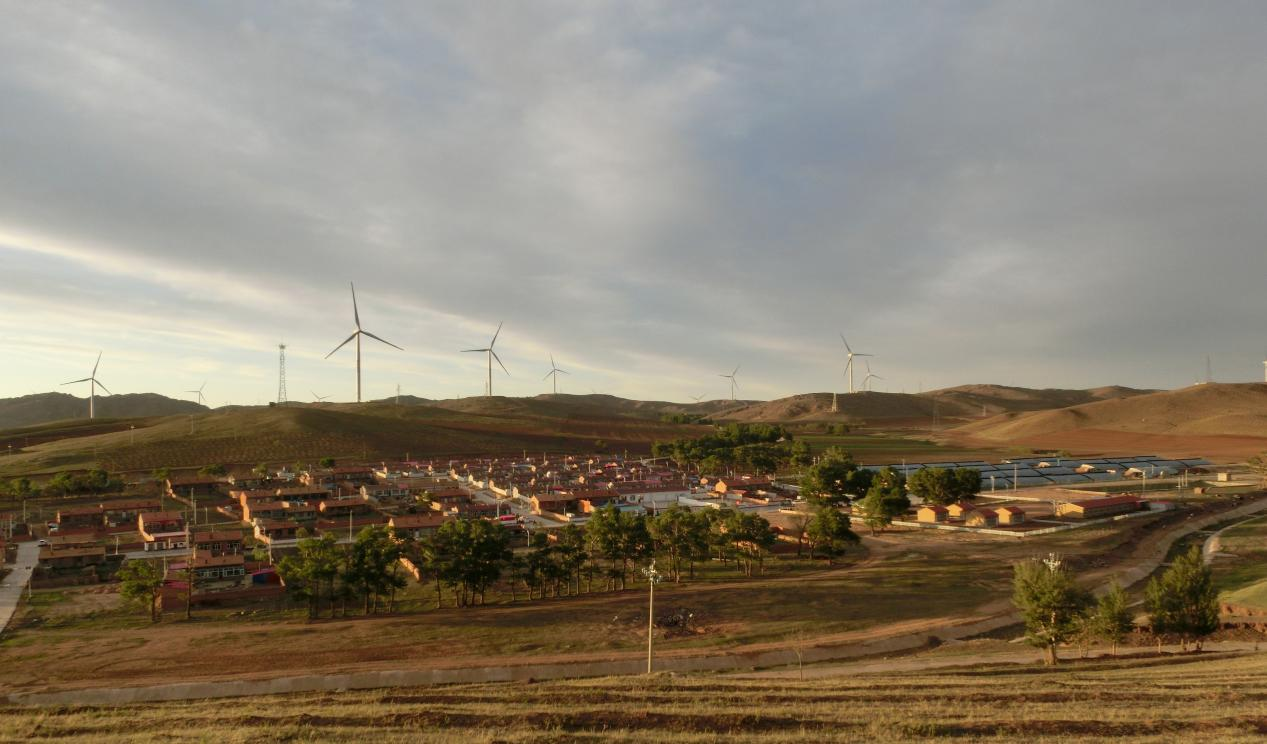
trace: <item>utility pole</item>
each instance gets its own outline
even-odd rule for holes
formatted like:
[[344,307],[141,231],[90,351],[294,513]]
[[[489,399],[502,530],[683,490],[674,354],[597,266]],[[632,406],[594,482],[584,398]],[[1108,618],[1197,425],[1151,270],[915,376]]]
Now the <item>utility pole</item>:
[[661,579],[661,575],[655,568],[654,558],[648,567],[643,572],[648,581],[649,589],[649,605],[647,651],[647,675],[651,674],[653,670],[653,642],[654,620],[654,586]]

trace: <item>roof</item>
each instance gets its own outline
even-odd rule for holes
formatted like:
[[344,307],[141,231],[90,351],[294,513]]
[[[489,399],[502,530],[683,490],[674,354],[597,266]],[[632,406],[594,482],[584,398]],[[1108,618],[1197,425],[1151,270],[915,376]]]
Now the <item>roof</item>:
[[927,504],[920,507],[921,510],[928,509],[937,512],[946,512],[947,508],[939,505],[931,504]]
[[156,499],[144,499],[142,500],[123,500],[103,502],[99,505],[102,511],[128,510],[147,509],[154,509],[161,508],[161,502]]
[[104,556],[107,549],[103,546],[87,546],[85,547],[65,548],[53,550],[49,547],[42,547],[39,552],[39,560],[46,560],[57,558],[74,557],[96,555]]
[[1138,497],[1132,496],[1116,496],[1113,497],[1090,499],[1068,502],[1073,505],[1084,508],[1095,508],[1131,504],[1138,505],[1142,502]]
[[193,541],[200,542],[234,540],[238,541],[242,540],[242,533],[235,531],[225,531],[209,530],[211,531],[193,532]]
[[139,515],[139,519],[143,522],[155,522],[184,521],[184,515],[179,512],[167,512],[159,511],[157,512],[147,512]]
[[1016,506],[1003,506],[1001,507],[997,507],[993,510],[997,513],[1004,512],[1012,514],[1025,514],[1024,510]]
[[246,557],[241,554],[233,554],[214,556],[209,554],[204,551],[196,553],[194,561],[195,568],[204,567],[211,567],[231,565],[244,565]]
[[389,520],[389,526],[398,529],[415,529],[425,527],[437,527],[449,519],[440,512],[430,512],[428,513],[396,515]]
[[72,507],[59,509],[57,513],[59,517],[64,515],[67,516],[90,515],[97,515],[101,514],[101,510],[99,506],[88,506],[84,507]]

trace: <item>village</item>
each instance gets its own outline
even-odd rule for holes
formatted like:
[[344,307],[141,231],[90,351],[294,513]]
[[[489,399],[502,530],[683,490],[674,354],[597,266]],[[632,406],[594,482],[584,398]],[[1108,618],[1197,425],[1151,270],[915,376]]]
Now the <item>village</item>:
[[[331,459],[307,468],[267,467],[178,476],[132,483],[118,495],[70,494],[37,500],[30,511],[0,514],[0,537],[10,546],[3,554],[14,561],[18,544],[29,540],[38,550],[30,585],[35,590],[113,582],[124,561],[154,561],[163,580],[154,597],[159,612],[187,610],[189,606],[247,606],[284,597],[289,579],[278,565],[306,539],[327,537],[336,544],[349,545],[366,529],[380,529],[397,541],[415,545],[434,536],[446,523],[476,520],[498,525],[511,552],[558,541],[566,527],[583,533],[588,522],[602,511],[652,518],[669,510],[757,515],[768,528],[770,540],[740,547],[775,556],[802,552],[808,539],[814,556],[811,515],[825,505],[805,495],[797,476],[701,475],[668,459],[589,454],[529,456],[336,465]],[[901,488],[918,471],[973,474],[981,489],[950,500],[927,500],[912,492],[880,525],[886,530],[933,529],[974,533],[983,538],[1025,538],[1172,509],[1175,501],[1221,487],[1232,492],[1247,485],[1222,471],[1205,481],[1213,466],[1205,459],[1168,460],[1144,456],[1061,461],[1032,458],[991,464],[984,461],[857,466],[871,476],[900,472]],[[857,493],[825,503],[857,531],[876,528]],[[403,552],[398,560],[416,580],[423,580],[418,558]]]

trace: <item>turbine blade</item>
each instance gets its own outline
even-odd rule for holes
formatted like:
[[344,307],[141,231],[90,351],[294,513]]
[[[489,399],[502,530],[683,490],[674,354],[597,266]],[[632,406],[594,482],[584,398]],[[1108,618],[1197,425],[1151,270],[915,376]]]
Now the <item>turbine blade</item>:
[[102,353],[100,350],[99,354],[94,366],[92,373],[92,375],[94,378],[98,367],[101,359]]
[[841,337],[842,342],[849,353],[850,352],[852,355],[852,351],[847,342],[847,341],[843,335],[844,334],[840,334],[840,339]]
[[874,356],[873,354],[861,353],[854,353],[853,356],[860,357],[870,357]]
[[93,378],[83,378],[83,379],[62,383],[63,385],[67,385],[79,383],[84,382],[90,382]]
[[554,371],[559,373],[566,374],[564,375],[571,374],[565,370],[559,369],[555,369]]
[[556,364],[551,352],[550,356],[551,368],[553,369],[557,368],[557,364]]
[[739,372],[740,366],[737,365],[733,372],[731,374],[732,377],[737,375],[738,370]]
[[474,352],[482,353],[490,351],[487,347],[482,349],[473,349],[461,350],[461,353],[476,353]]
[[549,372],[543,377],[543,381],[549,379],[551,375],[555,374],[555,370],[551,370],[551,372]]
[[403,351],[404,349],[375,335],[367,331],[361,331],[362,334],[379,341],[383,343]]
[[354,284],[350,282],[351,289],[354,308],[354,318],[356,326],[358,330],[360,329],[359,312],[357,306]]
[[108,390],[104,385],[104,384],[99,381],[95,381],[97,386],[100,386],[104,391],[105,389],[106,393],[112,395],[111,391]]
[[490,344],[490,350],[494,346],[504,322],[502,320],[499,324],[494,336]]
[[327,359],[336,352],[344,346],[353,340],[361,332],[359,329],[355,332],[328,354],[324,357]]
[[494,352],[490,347],[489,352],[502,368],[505,373],[509,376],[509,373],[495,351]]

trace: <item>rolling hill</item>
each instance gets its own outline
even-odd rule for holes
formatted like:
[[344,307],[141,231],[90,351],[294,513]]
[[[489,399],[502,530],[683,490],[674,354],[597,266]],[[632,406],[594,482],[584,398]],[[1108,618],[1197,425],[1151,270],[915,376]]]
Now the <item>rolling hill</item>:
[[[4,399],[0,399],[0,430],[78,419],[86,419],[88,412],[88,399],[59,392],[51,392]],[[95,406],[98,419],[108,419],[161,416],[202,412],[210,409],[192,402],[174,399],[154,393],[104,395],[96,397]]]
[[1102,400],[1054,410],[1006,413],[960,427],[959,431],[984,439],[997,440],[1019,440],[1061,432],[1091,429],[1150,434],[1189,436],[1267,436],[1267,383],[1211,383],[1129,397]]

